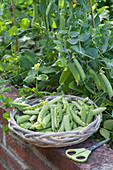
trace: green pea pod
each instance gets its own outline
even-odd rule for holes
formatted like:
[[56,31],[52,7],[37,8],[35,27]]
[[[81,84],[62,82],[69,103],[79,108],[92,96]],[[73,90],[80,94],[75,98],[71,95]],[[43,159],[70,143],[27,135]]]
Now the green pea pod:
[[100,75],[104,83],[106,90],[106,91],[111,99],[112,95],[113,97],[113,90],[111,85],[108,79],[103,72],[100,72]]
[[90,108],[87,115],[86,121],[86,125],[91,123],[93,118],[93,107],[90,107]]
[[39,113],[40,108],[36,110],[27,110],[23,111],[23,114],[34,115],[38,115]]
[[57,107],[55,107],[54,110],[54,123],[55,121],[54,125],[55,123],[55,128],[58,128],[59,124],[59,112],[57,111]]
[[50,105],[51,105],[55,103],[60,101],[61,97],[62,96],[58,96],[47,103]]
[[35,105],[27,107],[23,107],[22,106],[21,111],[32,110],[39,109],[40,107],[40,110],[43,105],[40,103]]
[[59,104],[58,103],[57,110],[59,113],[59,122],[63,121],[62,120],[63,114],[62,110],[62,106],[63,105]]
[[106,110],[106,107],[101,107],[93,110],[93,115],[97,115],[97,114],[101,113]]
[[31,105],[23,103],[10,102],[9,102],[12,106],[17,107],[29,107]]
[[42,122],[42,126],[45,128],[46,128],[48,123],[50,122],[51,118],[51,114],[50,113],[46,116],[45,116]]
[[88,109],[88,105],[86,104],[81,100],[77,100],[77,101],[80,105],[84,105],[85,109],[87,110]]
[[48,7],[47,5],[46,13],[46,17],[48,17],[49,13],[50,12],[53,1],[54,0],[51,0],[49,3]]
[[54,110],[51,106],[50,110],[51,118],[51,125],[52,127],[51,126],[53,133],[55,130],[54,117]]
[[69,115],[64,115],[64,121],[63,119],[65,131],[71,131],[71,125],[69,119]]
[[44,115],[48,110],[49,107],[48,104],[45,104],[42,108],[38,116],[38,121],[41,125],[42,123],[42,122]]
[[40,122],[35,122],[30,128],[30,129],[35,130],[35,129],[40,130],[44,129],[42,125],[40,124],[38,123]]
[[78,61],[74,55],[73,58],[73,59],[77,69],[78,69],[80,75],[83,81],[85,80],[86,76],[84,71],[81,65]]
[[64,127],[64,116],[59,129],[58,132],[63,132],[65,128]]
[[70,109],[72,117],[75,122],[76,123],[81,126],[85,126],[85,124],[80,118],[80,117],[75,114],[71,108]]
[[30,129],[30,128],[32,125],[32,123],[28,122],[23,122],[25,123],[20,123],[20,127],[21,127],[25,129]]
[[59,85],[64,85],[64,84],[69,78],[71,74],[70,70],[69,70],[67,66],[63,71],[60,77],[59,83],[61,84]]
[[38,11],[37,4],[36,0],[33,0],[32,7],[33,5],[33,18],[32,22],[35,23],[37,21],[38,15]]
[[64,98],[62,98],[63,103],[64,107],[64,110],[68,109],[66,108],[70,106],[69,105],[68,101]]
[[71,129],[73,129],[73,123],[74,125],[73,119],[70,123]]
[[81,118],[83,122],[86,122],[86,118],[87,116],[86,111],[85,104],[82,104],[81,107],[81,111],[80,109],[81,113]]
[[72,131],[79,131],[84,129],[84,127],[80,126],[79,127],[75,127]]
[[83,99],[83,102],[86,103],[89,101],[89,97],[87,97]]
[[29,120],[30,121],[32,122],[37,119],[37,115],[32,115]]
[[77,126],[77,125],[74,121],[73,123],[73,129],[78,127]]
[[17,113],[15,116],[16,121],[19,117],[20,117]]
[[28,121],[30,119],[30,115],[21,115],[23,116],[19,116],[17,119],[17,124],[18,124]]
[[75,81],[78,82],[80,81],[80,77],[79,73],[74,64],[75,63],[68,62],[68,66],[71,72],[74,77]]
[[88,70],[90,74],[90,75],[94,76],[92,77],[96,85],[98,90],[101,90],[102,89],[101,84],[101,82],[97,74],[96,72],[95,74],[95,71],[91,69],[92,68],[88,66]]
[[66,114],[69,115],[69,120],[72,121],[72,116],[70,112],[70,109],[68,108],[67,107]]
[[72,101],[72,102],[80,111],[81,107],[76,101]]

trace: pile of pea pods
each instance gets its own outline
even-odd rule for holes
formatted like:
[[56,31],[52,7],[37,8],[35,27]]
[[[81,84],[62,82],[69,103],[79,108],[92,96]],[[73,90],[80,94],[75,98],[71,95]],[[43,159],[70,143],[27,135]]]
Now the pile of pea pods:
[[93,103],[91,104],[88,102],[90,98],[87,97],[82,100],[78,99],[74,100],[70,98],[61,96],[57,96],[51,100],[45,99],[47,100],[42,100],[37,104],[32,106],[28,104],[17,103],[16,102],[14,106],[18,108],[18,112],[15,116],[16,121],[19,126],[25,129],[42,132],[55,132],[74,131],[81,130],[93,121],[95,115],[96,115],[103,112],[106,108],[107,107],[103,107],[95,108],[95,106]]

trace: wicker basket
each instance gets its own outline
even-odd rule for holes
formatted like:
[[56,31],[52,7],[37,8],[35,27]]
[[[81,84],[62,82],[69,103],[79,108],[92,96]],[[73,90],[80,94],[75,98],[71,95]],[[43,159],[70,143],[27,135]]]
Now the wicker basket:
[[[87,126],[82,130],[75,131],[61,132],[46,133],[44,132],[36,132],[22,128],[17,124],[15,119],[14,118],[15,114],[19,111],[16,109],[15,109],[10,113],[9,128],[12,132],[16,134],[20,137],[27,142],[35,145],[41,147],[46,147],[44,148],[51,147],[63,147],[72,145],[80,143],[87,139],[89,137],[98,130],[102,119],[102,113],[99,114],[95,116],[93,121]],[[33,99],[29,101],[30,106],[31,105],[35,105],[40,99],[40,98],[36,98],[38,99]],[[66,97],[70,98],[74,100],[78,99],[83,100],[83,98],[75,96],[67,95],[64,97]],[[50,100],[56,97],[57,96],[52,96],[51,95]],[[89,104],[93,103],[90,99],[88,102]],[[41,99],[44,99],[43,100],[47,98],[47,96]],[[97,107],[94,103],[95,107],[96,109]]]

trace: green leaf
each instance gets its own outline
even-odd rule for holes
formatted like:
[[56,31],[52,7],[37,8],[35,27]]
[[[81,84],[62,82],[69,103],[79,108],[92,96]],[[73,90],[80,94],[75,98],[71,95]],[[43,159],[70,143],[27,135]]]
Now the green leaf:
[[73,81],[69,84],[69,88],[76,91],[80,93],[83,93],[84,94],[83,88],[82,90],[79,86],[78,88],[76,83],[75,82],[75,81]]
[[39,72],[47,74],[50,73],[56,72],[57,71],[53,68],[44,66],[42,67],[41,67],[37,70],[39,70]]
[[77,37],[78,36],[80,32],[76,31],[71,31],[69,35],[69,36],[73,37]]
[[87,47],[85,53],[87,55],[93,58],[99,58],[98,52],[95,48]]
[[78,43],[79,39],[77,38],[75,39],[67,39],[68,42],[73,45]]
[[100,134],[107,139],[110,137],[110,132],[107,130],[103,128],[100,129]]
[[60,59],[61,63],[64,68],[66,65],[66,58],[62,55],[61,54]]
[[20,25],[22,29],[27,29],[27,28],[30,24],[30,20],[27,18],[23,18]]
[[9,34],[12,35],[17,35],[18,34],[18,30],[16,26],[12,26],[9,30]]
[[106,120],[104,123],[104,128],[108,129],[109,130],[113,130],[113,119],[108,119],[110,120]]
[[30,83],[34,81],[36,77],[34,75],[30,75],[26,77],[23,81],[27,82],[25,83]]
[[4,130],[5,133],[8,133],[10,130],[8,125],[9,124],[5,125]]
[[29,59],[28,60],[26,56],[21,56],[19,59],[20,63],[20,67],[21,66],[24,68],[31,68],[33,66],[33,62],[32,64],[31,62]]
[[4,101],[6,97],[2,94],[0,94],[0,101],[3,102],[4,102]]
[[83,33],[78,36],[79,40],[84,42],[85,41],[89,39],[90,35],[90,34],[86,32],[87,33]]
[[3,114],[3,118],[7,119],[8,121],[10,118],[10,112],[6,112]]
[[100,21],[99,15],[96,15],[95,20],[95,26],[97,29],[98,25],[99,27]]
[[2,31],[6,31],[7,29],[7,28],[4,22],[2,21],[0,21],[0,33]]
[[37,80],[46,81],[48,78],[48,76],[44,74],[41,74],[37,77],[36,78]]
[[105,36],[103,38],[103,43],[104,43],[102,47],[102,51],[103,53],[107,50],[108,46],[109,37]]
[[85,52],[83,48],[77,45],[69,47],[74,50],[76,52],[81,54],[85,54]]
[[6,83],[6,80],[4,79],[0,79],[0,85],[4,85],[2,84]]
[[11,92],[11,88],[10,87],[6,87],[4,90],[4,92]]
[[38,70],[30,69],[32,70],[29,70],[28,75],[31,76],[29,75],[34,75],[35,76],[38,72]]
[[9,102],[13,102],[13,99],[10,97],[6,97],[4,101],[4,102],[8,104]]
[[22,67],[23,66],[25,68],[32,68],[30,67],[34,66],[34,63],[35,65],[38,61],[37,55],[30,50],[26,49],[22,50],[22,52],[25,53],[21,56],[20,56],[19,60]]

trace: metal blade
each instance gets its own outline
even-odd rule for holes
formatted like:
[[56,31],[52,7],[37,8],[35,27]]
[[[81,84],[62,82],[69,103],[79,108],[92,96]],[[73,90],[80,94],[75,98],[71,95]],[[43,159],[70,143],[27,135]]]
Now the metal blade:
[[86,149],[92,151],[93,150],[108,142],[110,139],[110,138],[107,139],[94,145]]

